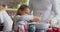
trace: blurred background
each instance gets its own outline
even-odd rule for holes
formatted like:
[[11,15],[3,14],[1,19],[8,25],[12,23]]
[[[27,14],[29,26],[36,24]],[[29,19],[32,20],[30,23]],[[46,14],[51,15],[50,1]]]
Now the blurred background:
[[[0,5],[3,5],[5,8],[7,12],[11,17],[13,19],[15,15],[17,10],[20,6],[20,5],[24,4],[29,5],[29,0],[0,0]],[[59,11],[60,13],[60,0],[55,0],[56,6],[56,7]],[[51,17],[52,18],[55,16],[53,11]],[[59,19],[58,21],[60,21]]]
[[12,17],[15,15],[17,10],[21,4],[25,4],[28,5],[29,1],[30,0],[0,0],[0,5],[4,5],[8,14]]
[[[29,5],[29,0],[0,0],[0,5],[4,5],[8,14],[13,18],[16,13],[17,10],[21,4],[24,4]],[[55,0],[56,4],[56,8],[59,10],[60,10],[60,0]],[[54,13],[52,12],[51,18],[55,17],[54,16]],[[59,12],[60,12],[60,11],[59,11]]]
[[[6,9],[6,10],[11,17],[12,17],[16,14],[15,13],[21,4],[24,4],[29,5],[29,0],[0,0],[0,5],[4,5]],[[57,10],[60,10],[60,0],[54,0],[56,1],[56,5],[58,6],[55,7],[59,9]],[[53,17],[53,16],[54,15],[50,16]],[[59,11],[59,12],[60,12],[60,11]]]

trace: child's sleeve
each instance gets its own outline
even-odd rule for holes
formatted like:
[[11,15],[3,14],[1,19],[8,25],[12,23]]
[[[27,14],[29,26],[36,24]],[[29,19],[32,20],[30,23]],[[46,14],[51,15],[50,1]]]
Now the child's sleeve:
[[33,19],[33,15],[27,15],[23,17],[24,20],[28,21]]
[[16,19],[18,21],[28,21],[32,19],[33,19],[33,15],[28,15],[24,16],[17,16]]

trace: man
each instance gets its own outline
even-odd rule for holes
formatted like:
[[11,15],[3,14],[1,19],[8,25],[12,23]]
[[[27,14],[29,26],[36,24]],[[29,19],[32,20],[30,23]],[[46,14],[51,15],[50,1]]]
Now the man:
[[[4,26],[2,30],[4,31],[2,32],[11,32],[12,30],[13,21],[12,20],[5,10],[3,6],[1,4],[0,7],[0,24],[4,24],[2,25]],[[0,27],[1,29],[1,25]]]
[[[55,20],[60,20],[59,16],[60,16],[59,10],[57,10],[57,7],[55,6],[57,6],[55,2],[55,0],[30,0],[30,1],[29,5],[31,10],[33,10],[33,15],[38,16],[42,16],[42,22],[45,22],[51,20],[55,23]],[[55,13],[55,17],[52,19],[50,18],[51,14],[51,12],[54,12]]]
[[[36,16],[41,16],[41,18],[43,23],[47,23],[49,20],[51,25],[53,23],[54,26],[57,21],[55,20],[60,20],[60,16],[59,18],[60,14],[58,9],[57,11],[56,5],[57,6],[55,2],[55,0],[30,0],[29,5],[31,10],[33,10],[33,15]],[[55,15],[55,17],[51,19],[50,15],[51,17],[51,12],[53,11]]]

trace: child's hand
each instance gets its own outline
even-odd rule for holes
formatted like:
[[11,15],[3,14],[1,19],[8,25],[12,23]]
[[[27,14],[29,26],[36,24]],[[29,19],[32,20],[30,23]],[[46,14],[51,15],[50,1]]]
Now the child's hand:
[[41,20],[41,18],[39,17],[34,16],[32,20],[32,21],[36,22],[40,22]]
[[33,18],[37,21],[41,21],[41,18],[39,17],[35,17]]

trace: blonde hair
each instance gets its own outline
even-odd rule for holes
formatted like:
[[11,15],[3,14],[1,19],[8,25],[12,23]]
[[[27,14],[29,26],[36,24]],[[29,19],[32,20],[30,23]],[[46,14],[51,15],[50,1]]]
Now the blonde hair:
[[0,11],[5,9],[1,4],[0,6]]

